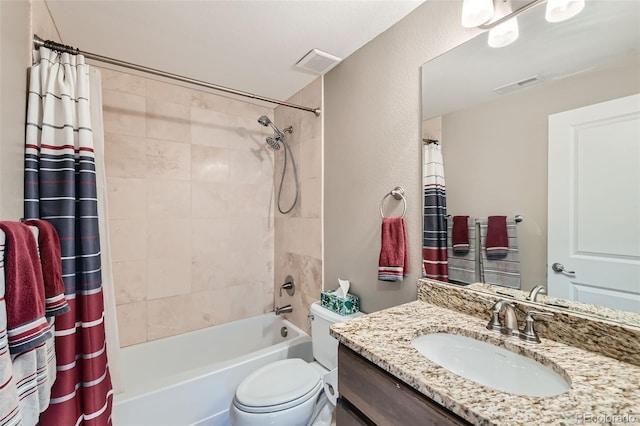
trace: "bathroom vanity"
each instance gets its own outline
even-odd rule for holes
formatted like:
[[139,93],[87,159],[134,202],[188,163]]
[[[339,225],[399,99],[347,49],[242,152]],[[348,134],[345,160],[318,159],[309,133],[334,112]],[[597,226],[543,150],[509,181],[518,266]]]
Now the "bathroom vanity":
[[468,422],[444,408],[395,377],[345,346],[340,344],[338,355],[339,389],[341,396],[340,403],[337,407],[337,424],[341,426],[374,424],[383,425],[431,425],[435,426],[468,425]]
[[[543,425],[593,423],[595,419],[604,419],[603,423],[619,420],[640,422],[640,353],[640,328],[618,326],[594,320],[594,324],[581,326],[587,333],[594,331],[591,337],[582,335],[573,325],[582,318],[567,319],[559,313],[540,329],[541,344],[526,342],[512,336],[508,337],[486,328],[490,316],[488,309],[501,298],[467,291],[462,296],[446,286],[441,287],[421,280],[418,293],[420,300],[373,313],[367,316],[332,326],[332,334],[340,341],[339,360],[339,390],[342,400],[337,413],[338,426],[356,424],[511,425]],[[569,384],[568,390],[553,396],[531,396],[506,392],[472,381],[442,367],[421,354],[412,344],[417,337],[434,333],[460,334],[517,353],[549,368]],[[582,347],[550,338],[556,321],[571,324],[577,339],[582,340]],[[608,347],[595,352],[586,348],[597,343],[596,332],[607,332]],[[487,368],[485,364],[478,362],[477,369]],[[517,303],[518,308],[526,310],[527,306]]]

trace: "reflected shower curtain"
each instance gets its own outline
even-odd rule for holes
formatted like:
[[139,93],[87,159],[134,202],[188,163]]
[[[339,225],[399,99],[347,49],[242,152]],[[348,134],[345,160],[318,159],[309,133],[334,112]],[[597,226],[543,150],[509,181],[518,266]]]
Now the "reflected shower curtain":
[[441,146],[437,143],[431,142],[423,145],[423,179],[424,201],[423,224],[423,277],[443,281],[448,281],[447,247],[446,202],[446,196],[443,161]]
[[31,69],[28,102],[25,156],[25,218],[30,219],[44,219],[54,225],[60,237],[65,295],[72,310],[56,319],[55,334],[57,377],[52,389],[49,408],[41,415],[40,424],[61,426],[82,424],[93,425],[111,424],[112,388],[106,350],[100,245],[93,138],[91,126],[89,72],[83,56],[58,53],[42,47],[34,55],[34,64]]

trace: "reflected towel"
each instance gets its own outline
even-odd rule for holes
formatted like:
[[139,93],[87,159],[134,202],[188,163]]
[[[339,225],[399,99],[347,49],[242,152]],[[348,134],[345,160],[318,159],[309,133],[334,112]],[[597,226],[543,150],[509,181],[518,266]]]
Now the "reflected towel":
[[70,310],[69,306],[64,295],[65,286],[62,277],[62,263],[60,243],[57,231],[52,224],[43,220],[29,220],[25,224],[37,227],[39,231],[38,240],[43,277],[45,296],[45,313],[47,317],[60,315]]
[[452,237],[452,245],[453,253],[462,255],[468,253],[470,244],[469,241],[469,235],[468,216],[453,216]]
[[[449,282],[464,284],[469,284],[478,281],[476,274],[476,219],[467,217],[464,223],[467,230],[468,246],[468,250],[463,253],[455,252],[453,248],[453,221],[447,220],[448,241],[447,245],[448,255]],[[466,216],[458,216],[463,218]]]
[[[487,250],[481,250],[480,265],[481,281],[487,283],[518,289],[520,289],[521,283],[519,254],[517,236],[517,226],[513,217],[506,219],[506,229],[508,241],[507,246],[506,255],[499,259],[492,259],[488,257]],[[488,227],[488,220],[479,220],[480,228],[481,246],[486,246]]]
[[381,243],[381,249],[379,258],[378,277],[379,281],[401,281],[409,274],[409,266],[408,247],[404,220],[402,217],[382,218]]
[[487,258],[492,260],[503,259],[507,256],[509,244],[507,232],[506,216],[489,216],[488,221],[485,246]]

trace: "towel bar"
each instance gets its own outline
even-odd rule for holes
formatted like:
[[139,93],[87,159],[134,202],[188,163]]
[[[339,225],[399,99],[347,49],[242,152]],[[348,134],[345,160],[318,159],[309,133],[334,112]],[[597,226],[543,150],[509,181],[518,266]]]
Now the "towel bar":
[[388,193],[383,196],[380,203],[380,213],[382,218],[385,218],[383,210],[384,202],[389,196],[393,196],[397,200],[403,200],[403,211],[401,217],[404,218],[406,212],[407,206],[406,198],[404,196],[405,192],[403,188],[398,186]]
[[[517,223],[519,223],[523,221],[524,219],[522,215],[515,215],[514,217],[514,221]],[[447,220],[453,216],[451,215],[447,215],[446,214],[445,219],[447,219]]]

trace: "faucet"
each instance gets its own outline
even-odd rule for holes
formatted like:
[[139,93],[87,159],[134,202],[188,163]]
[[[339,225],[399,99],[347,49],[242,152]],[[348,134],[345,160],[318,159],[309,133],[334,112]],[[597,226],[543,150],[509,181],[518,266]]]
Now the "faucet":
[[[500,300],[493,305],[492,310],[492,318],[486,328],[490,330],[495,330],[507,335],[518,335],[519,333],[517,317],[516,317],[514,305],[505,300]],[[500,320],[500,314],[504,309],[504,318],[502,322]]]
[[527,298],[529,300],[533,302],[536,302],[537,297],[539,293],[546,294],[546,289],[545,287],[541,285],[536,285],[530,292]]
[[[508,301],[504,300],[500,300],[494,304],[491,310],[493,315],[486,328],[490,330],[494,330],[508,336],[515,336],[522,340],[533,343],[541,343],[534,327],[534,317],[545,317],[552,318],[554,314],[545,312],[533,311],[526,312],[520,311],[526,314],[525,325],[522,331],[519,330],[517,318],[515,312],[516,307]],[[502,322],[500,320],[500,314],[504,309],[504,318]]]
[[289,304],[282,307],[276,307],[275,309],[275,313],[276,315],[280,315],[286,313],[291,313],[293,310],[292,306]]

